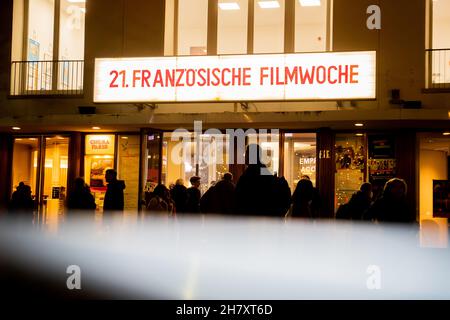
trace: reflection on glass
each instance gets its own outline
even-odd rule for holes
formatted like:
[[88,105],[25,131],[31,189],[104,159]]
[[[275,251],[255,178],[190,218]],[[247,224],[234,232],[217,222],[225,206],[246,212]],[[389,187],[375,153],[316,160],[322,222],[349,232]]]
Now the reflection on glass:
[[193,176],[197,175],[201,177],[201,185],[200,189],[203,193],[215,182],[221,179],[224,173],[228,172],[229,168],[229,136],[222,134],[212,135],[202,134],[196,139],[194,139],[194,133],[187,133],[185,137],[172,141],[172,133],[165,133],[163,143],[163,156],[162,183],[168,186],[172,185],[179,179],[183,179],[186,186],[189,186],[189,179]]
[[349,134],[338,134],[336,137],[336,143],[335,148],[336,152],[335,156],[336,164],[335,189],[335,209],[337,210],[339,206],[348,202],[353,194],[360,189],[361,184],[364,183],[365,177],[367,151],[365,146],[366,136],[357,136]]
[[229,1],[219,0],[218,19],[218,25],[217,46],[218,54],[245,54],[247,51],[247,33],[248,11],[248,0],[237,0],[233,2],[238,6],[233,9],[228,9],[229,6],[223,6],[223,4],[229,4]]
[[268,133],[266,134],[262,133],[257,134],[248,134],[248,144],[257,144],[261,147],[263,154],[261,158],[263,162],[267,167],[272,174],[278,174],[279,170],[279,133]]
[[178,55],[206,55],[207,49],[207,27],[208,5],[208,0],[178,0]]
[[271,1],[255,0],[254,15],[254,53],[280,53],[284,52],[284,20],[285,12],[284,8],[285,2],[284,0]]
[[316,184],[316,133],[285,133],[284,152],[284,174],[287,181],[293,193],[298,182],[303,176],[308,176],[314,185]]

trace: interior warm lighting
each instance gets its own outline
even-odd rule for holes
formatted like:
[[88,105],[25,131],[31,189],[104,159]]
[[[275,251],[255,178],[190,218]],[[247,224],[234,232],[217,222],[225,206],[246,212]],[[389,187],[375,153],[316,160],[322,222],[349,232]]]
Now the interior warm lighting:
[[128,137],[126,136],[122,136],[121,139],[128,139]]
[[357,133],[356,136],[361,137],[365,135],[361,133]]
[[222,10],[239,10],[240,8],[238,3],[234,2],[226,2],[222,3],[219,3],[219,8]]
[[355,123],[355,126],[358,127],[362,127],[365,125],[362,123]]
[[450,132],[444,132],[443,135],[446,136],[450,136]]
[[36,141],[38,139],[34,138],[29,138],[28,140],[32,141]]
[[262,9],[268,9],[279,8],[280,6],[279,2],[277,1],[259,1],[258,4]]
[[22,141],[24,139],[20,138],[16,138],[15,141]]
[[19,127],[12,127],[12,130],[16,130],[17,131],[22,129]]
[[101,128],[97,126],[92,127],[93,130],[100,130]]
[[319,6],[321,5],[321,1],[319,0],[299,0],[301,6],[304,7],[308,7]]

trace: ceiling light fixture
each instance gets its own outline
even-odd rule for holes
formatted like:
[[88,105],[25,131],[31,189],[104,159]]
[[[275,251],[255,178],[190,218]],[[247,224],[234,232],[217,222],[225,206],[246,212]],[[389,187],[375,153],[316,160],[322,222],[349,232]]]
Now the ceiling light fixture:
[[12,127],[12,130],[19,131],[17,130],[22,130],[20,129],[22,128],[16,126]]
[[321,6],[321,1],[319,0],[299,0],[301,6],[304,7],[310,7]]
[[355,126],[358,127],[362,127],[365,125],[362,123],[355,123]]
[[97,126],[92,127],[93,130],[100,130],[101,128]]
[[274,0],[269,0],[271,1],[258,1],[258,5],[263,9],[269,9],[280,8],[280,6],[279,2]]
[[220,9],[223,10],[240,10],[239,4],[236,2],[222,2],[218,4]]

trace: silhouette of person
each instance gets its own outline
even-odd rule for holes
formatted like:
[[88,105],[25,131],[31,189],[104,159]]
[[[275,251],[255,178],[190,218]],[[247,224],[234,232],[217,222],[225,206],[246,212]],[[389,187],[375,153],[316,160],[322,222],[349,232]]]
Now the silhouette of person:
[[291,193],[287,181],[283,178],[278,178],[271,174],[267,167],[261,162],[262,151],[261,147],[256,144],[251,144],[246,148],[245,161],[247,166],[244,172],[238,180],[235,190],[235,210],[237,214],[246,215],[255,215],[279,217],[283,217],[289,208],[290,204]]
[[189,213],[199,213],[200,211],[200,205],[201,193],[199,188],[201,183],[201,178],[197,176],[194,176],[190,178],[190,182],[192,186],[186,190],[187,197],[185,211]]
[[79,177],[74,180],[74,184],[72,189],[68,196],[66,201],[66,205],[69,210],[80,210],[85,211],[89,210],[93,212],[96,208],[95,200],[93,196],[90,191],[89,186],[85,182],[83,178]]
[[413,222],[416,220],[412,210],[411,211],[406,199],[407,189],[406,182],[402,179],[394,178],[385,183],[382,196],[374,202],[365,215],[365,219],[370,220],[374,220],[382,222]]
[[184,185],[184,183],[183,179],[178,179],[173,187],[170,192],[171,192],[171,197],[175,204],[175,208],[177,213],[181,213],[186,212],[187,193],[187,189]]
[[372,183],[363,183],[360,188],[360,190],[353,194],[351,198],[347,204],[341,205],[336,213],[336,218],[339,219],[358,220],[362,220],[367,211],[370,207],[372,202]]
[[214,186],[210,187],[201,199],[201,211],[207,213],[232,214],[234,209],[234,196],[235,186],[233,182],[233,175],[230,173],[225,173],[222,180],[218,181]]
[[175,203],[171,200],[170,195],[169,189],[163,184],[159,184],[154,190],[151,198],[147,206],[147,210],[150,211],[165,212],[173,215],[175,208]]
[[316,218],[315,212],[313,210],[312,204],[314,196],[314,189],[313,185],[311,181],[307,179],[301,179],[298,183],[292,197],[292,217],[312,218]]
[[104,205],[103,207],[104,211],[124,211],[124,193],[125,185],[124,181],[117,179],[117,172],[113,169],[108,169],[105,174],[105,179],[107,183],[108,181],[107,190],[104,199]]
[[35,207],[35,203],[32,198],[32,194],[31,187],[27,185],[23,182],[20,182],[16,189],[13,193],[9,205],[9,212],[24,213],[33,213]]

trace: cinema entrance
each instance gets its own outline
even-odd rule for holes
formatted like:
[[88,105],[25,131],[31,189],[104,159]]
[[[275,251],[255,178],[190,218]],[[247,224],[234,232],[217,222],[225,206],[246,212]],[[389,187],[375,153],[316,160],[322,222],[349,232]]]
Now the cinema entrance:
[[14,137],[13,152],[12,181],[11,190],[14,192],[21,182],[30,187],[36,210],[41,213],[40,217],[47,219],[55,219],[64,211],[64,202],[67,192],[69,152],[69,145],[70,137],[63,135],[34,135],[32,136],[21,136]]

